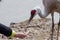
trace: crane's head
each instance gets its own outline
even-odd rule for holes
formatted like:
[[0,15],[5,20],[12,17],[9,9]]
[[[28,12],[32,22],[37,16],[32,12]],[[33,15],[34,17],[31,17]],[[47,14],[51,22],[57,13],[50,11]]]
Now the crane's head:
[[38,8],[31,10],[31,15],[29,20],[28,23],[30,23],[33,18],[36,14],[38,14],[40,18],[44,18],[48,15],[46,10],[44,8],[43,10],[39,8]]
[[28,22],[29,24],[33,18],[36,14],[36,10],[34,9],[35,10],[31,10],[30,14],[31,14],[30,18]]

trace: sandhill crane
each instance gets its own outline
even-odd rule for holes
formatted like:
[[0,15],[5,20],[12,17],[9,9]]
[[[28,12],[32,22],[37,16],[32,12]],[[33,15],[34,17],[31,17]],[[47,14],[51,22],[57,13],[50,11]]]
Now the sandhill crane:
[[31,16],[28,22],[29,23],[30,23],[34,16],[37,14],[42,18],[44,18],[48,16],[50,13],[52,17],[52,29],[51,40],[53,40],[53,36],[54,26],[54,12],[58,12],[59,14],[59,18],[58,29],[57,36],[57,40],[58,40],[59,31],[60,21],[60,0],[43,0],[43,3],[44,7],[43,8],[37,7],[31,10]]

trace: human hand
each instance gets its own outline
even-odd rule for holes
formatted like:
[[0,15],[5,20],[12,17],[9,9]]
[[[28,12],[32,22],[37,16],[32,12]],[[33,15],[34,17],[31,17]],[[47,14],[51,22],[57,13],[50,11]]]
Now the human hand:
[[16,33],[14,37],[23,39],[23,38],[27,37],[27,34],[23,33]]

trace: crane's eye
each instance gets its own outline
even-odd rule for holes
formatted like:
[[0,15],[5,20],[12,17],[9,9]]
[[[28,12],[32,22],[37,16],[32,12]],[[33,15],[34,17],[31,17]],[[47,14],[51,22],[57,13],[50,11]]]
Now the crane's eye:
[[31,15],[34,15],[36,12],[36,10],[32,10],[31,13]]

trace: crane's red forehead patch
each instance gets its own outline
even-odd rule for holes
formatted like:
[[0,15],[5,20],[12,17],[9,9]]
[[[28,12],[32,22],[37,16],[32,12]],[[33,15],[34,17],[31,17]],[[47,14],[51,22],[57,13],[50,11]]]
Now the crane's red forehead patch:
[[36,10],[32,10],[31,13],[31,15],[34,15],[36,12]]

